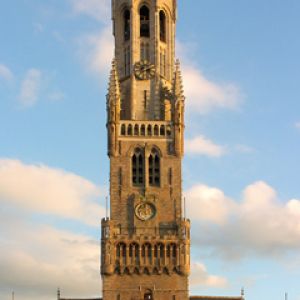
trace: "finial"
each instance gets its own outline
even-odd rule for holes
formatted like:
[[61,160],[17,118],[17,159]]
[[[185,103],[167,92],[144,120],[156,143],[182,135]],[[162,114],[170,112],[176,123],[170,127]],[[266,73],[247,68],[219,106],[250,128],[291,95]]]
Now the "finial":
[[58,288],[57,291],[57,300],[60,300],[60,288]]
[[245,293],[244,287],[242,287],[241,290],[241,296],[244,297]]

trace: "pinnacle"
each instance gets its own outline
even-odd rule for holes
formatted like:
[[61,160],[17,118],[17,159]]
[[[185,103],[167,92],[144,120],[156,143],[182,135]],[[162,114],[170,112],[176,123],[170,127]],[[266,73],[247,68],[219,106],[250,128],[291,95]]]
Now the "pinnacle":
[[110,74],[109,87],[108,89],[109,93],[108,95],[110,99],[118,100],[116,99],[120,98],[120,85],[119,80],[116,63],[115,59],[113,59],[112,64],[111,72]]
[[179,60],[176,60],[175,66],[174,81],[173,85],[174,93],[174,94],[177,99],[184,98],[184,93],[183,88],[182,77],[180,68],[180,64]]

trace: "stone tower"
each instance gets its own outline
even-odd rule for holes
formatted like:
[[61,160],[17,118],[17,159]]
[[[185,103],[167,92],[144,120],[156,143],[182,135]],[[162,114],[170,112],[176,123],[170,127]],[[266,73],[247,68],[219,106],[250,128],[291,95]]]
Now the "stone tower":
[[181,168],[183,153],[184,121],[184,99],[179,61],[175,62],[175,48],[176,0],[112,0],[113,31],[115,39],[115,58],[112,63],[107,100],[108,153],[110,160],[110,218],[102,219],[101,258],[101,271],[103,283],[103,300],[139,300],[143,299],[168,300],[188,300],[188,277],[190,269],[190,222],[183,217]]

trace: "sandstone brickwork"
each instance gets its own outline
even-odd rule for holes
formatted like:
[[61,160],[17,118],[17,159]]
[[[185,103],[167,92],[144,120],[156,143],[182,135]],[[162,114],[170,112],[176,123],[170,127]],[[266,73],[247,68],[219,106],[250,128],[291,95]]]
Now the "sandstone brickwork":
[[182,169],[184,122],[184,99],[179,61],[175,63],[175,43],[176,1],[170,0],[113,0],[112,5],[113,23],[115,42],[115,58],[112,65],[107,102],[108,153],[110,160],[110,219],[102,219],[101,260],[101,271],[103,282],[103,300],[119,299],[130,300],[134,299],[181,300],[188,300],[188,278],[190,270],[190,222],[183,217],[182,184]]

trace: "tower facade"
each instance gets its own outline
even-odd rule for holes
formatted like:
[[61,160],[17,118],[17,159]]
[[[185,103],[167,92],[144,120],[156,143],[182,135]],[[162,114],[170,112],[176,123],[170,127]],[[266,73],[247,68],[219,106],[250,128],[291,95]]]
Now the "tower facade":
[[110,218],[102,219],[101,256],[101,272],[103,284],[103,300],[136,300],[140,299],[171,300],[188,300],[188,277],[190,269],[190,222],[183,217],[181,168],[184,149],[184,100],[179,62],[175,62],[175,33],[177,4],[175,0],[112,0],[113,33],[115,38],[115,55],[109,81],[109,91],[107,97],[107,115],[108,153],[110,161]]

